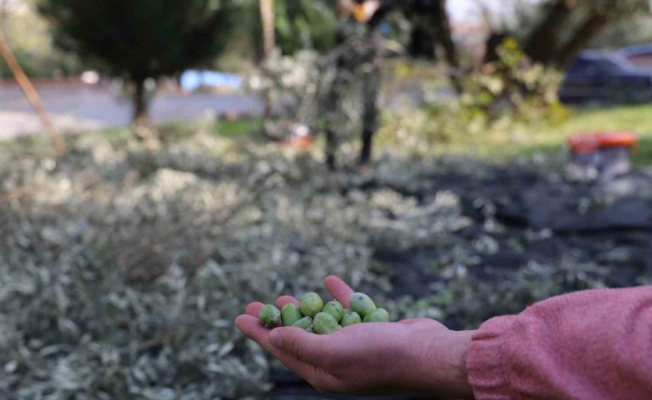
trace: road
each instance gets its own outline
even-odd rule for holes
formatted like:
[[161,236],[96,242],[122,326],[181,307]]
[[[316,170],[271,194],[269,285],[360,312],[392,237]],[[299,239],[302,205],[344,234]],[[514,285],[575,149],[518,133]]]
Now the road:
[[[61,131],[73,133],[112,127],[127,127],[131,117],[131,105],[129,99],[118,95],[109,87],[50,87],[38,89],[47,109],[56,125]],[[230,112],[258,114],[262,113],[262,105],[260,100],[254,96],[238,95],[193,94],[183,95],[161,94],[153,101],[151,115],[154,122],[158,123],[195,120],[202,117],[208,111],[221,115]],[[42,126],[19,88],[0,88],[0,140],[42,133]]]
[[[122,96],[110,86],[60,86],[58,87],[37,87],[46,107],[59,131],[65,133],[80,133],[114,127],[126,127],[130,124],[132,108],[130,98]],[[151,116],[155,123],[178,122],[198,120],[208,112],[223,115],[227,113],[262,115],[263,107],[261,99],[255,96],[240,94],[159,94],[152,103]],[[43,130],[42,125],[19,88],[0,86],[0,140],[42,134]],[[383,106],[395,109],[415,108],[423,102],[423,93],[419,90],[414,89],[401,92],[393,93],[391,97],[382,101]],[[449,99],[451,94],[443,90],[438,96],[443,100]]]

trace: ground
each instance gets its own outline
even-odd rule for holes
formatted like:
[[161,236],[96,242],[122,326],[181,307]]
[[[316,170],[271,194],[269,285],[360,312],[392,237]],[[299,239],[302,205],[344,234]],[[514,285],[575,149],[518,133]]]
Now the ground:
[[[358,290],[367,292],[396,318],[433,317],[455,328],[475,328],[492,316],[517,313],[534,302],[562,293],[591,288],[634,286],[652,283],[650,235],[649,219],[608,219],[609,213],[628,203],[652,211],[651,174],[643,168],[607,186],[574,181],[564,172],[565,156],[560,151],[565,133],[608,127],[634,129],[646,138],[650,107],[578,113],[575,120],[515,144],[509,135],[463,137],[440,146],[436,153],[417,155],[394,144],[390,152],[380,140],[376,164],[370,174],[362,176],[347,168],[333,175],[325,169],[319,147],[304,153],[278,147],[249,134],[261,127],[257,121],[221,122],[216,125],[164,127],[160,147],[148,147],[131,139],[128,131],[116,130],[67,138],[70,149],[65,156],[56,155],[45,137],[6,142],[0,148],[0,363],[6,372],[0,378],[0,396],[11,400],[39,398],[113,399],[318,398],[238,333],[231,322],[250,300],[273,301],[280,293],[297,295],[314,290],[324,294],[320,279],[329,274],[338,274]],[[555,215],[590,224],[569,229],[555,225]],[[559,201],[541,218],[536,201],[546,197]],[[648,140],[643,141],[639,163],[649,162]],[[353,163],[356,149],[345,147],[342,160]],[[464,150],[463,143],[471,143],[485,152]]]
[[[567,151],[567,140],[570,135],[587,132],[606,131],[628,131],[636,133],[640,139],[640,144],[633,154],[633,160],[638,165],[652,165],[652,105],[640,105],[639,106],[600,108],[582,108],[570,109],[570,119],[554,124],[546,124],[523,127],[501,128],[490,130],[483,130],[477,133],[455,135],[442,142],[436,142],[428,148],[428,154],[451,155],[461,155],[499,162],[521,156],[532,156],[536,154],[548,155],[558,155]],[[393,125],[386,125],[381,134],[382,138],[391,137],[395,141],[397,127],[409,126],[409,122],[415,116],[408,113],[403,116],[404,120]],[[405,130],[405,143],[410,141],[410,130]]]

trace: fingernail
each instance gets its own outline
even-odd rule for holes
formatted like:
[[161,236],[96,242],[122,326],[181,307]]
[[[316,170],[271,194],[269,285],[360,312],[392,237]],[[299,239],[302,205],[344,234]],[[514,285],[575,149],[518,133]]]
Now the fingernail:
[[273,330],[270,334],[269,337],[269,341],[271,345],[278,349],[282,349],[282,341],[281,334],[277,330]]

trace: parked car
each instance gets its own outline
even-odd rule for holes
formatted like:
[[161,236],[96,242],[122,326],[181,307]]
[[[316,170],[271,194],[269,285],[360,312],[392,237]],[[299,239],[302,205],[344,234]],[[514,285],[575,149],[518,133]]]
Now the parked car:
[[598,51],[586,51],[581,53],[566,73],[565,78],[559,93],[561,101],[568,103],[602,102],[615,103],[639,103],[652,101],[652,71],[637,67],[628,62],[622,55]]
[[183,73],[180,80],[181,86],[184,90],[190,91],[194,91],[205,88],[218,90],[219,89],[232,90],[236,91],[242,88],[242,78],[236,75],[224,73],[216,71],[190,70]]
[[627,47],[620,50],[618,54],[628,60],[632,64],[638,67],[643,68],[652,69],[652,44],[643,44],[641,45],[636,45]]

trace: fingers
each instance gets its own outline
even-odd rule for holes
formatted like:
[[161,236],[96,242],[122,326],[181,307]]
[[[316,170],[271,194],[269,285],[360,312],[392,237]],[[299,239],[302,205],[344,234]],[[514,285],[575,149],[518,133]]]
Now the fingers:
[[406,319],[408,320],[404,320],[397,322],[400,324],[407,325],[411,325],[423,322],[423,319]]
[[308,333],[301,329],[295,328],[277,328],[270,333],[269,337],[269,341],[272,346],[295,359],[301,361],[317,366],[325,366],[332,358],[334,351],[331,339],[327,336],[316,335]]
[[285,365],[304,379],[310,381],[314,378],[315,367],[307,364],[276,348],[271,345],[269,339],[270,331],[260,325],[258,319],[248,315],[241,315],[236,318],[235,324],[249,339],[253,340]]
[[[246,308],[246,314],[256,317],[258,317],[262,308],[265,306],[263,303],[258,302],[254,302],[249,304]],[[298,306],[300,302],[294,298],[290,296],[283,296],[278,298],[276,302],[277,307],[280,309],[285,305],[289,303],[292,303]]]
[[276,304],[279,309],[288,304],[293,304],[297,306],[297,308],[300,304],[300,303],[297,299],[291,296],[282,296],[277,299]]
[[253,302],[255,303],[250,303],[246,308],[246,314],[253,316],[257,318],[258,318],[261,310],[264,306],[264,304],[259,302]]
[[[304,348],[300,346],[299,342],[295,341],[296,333],[302,333],[309,337],[313,336],[298,328],[283,328],[276,329],[270,332],[259,324],[258,319],[249,315],[241,315],[236,318],[236,326],[249,338],[253,340],[272,355],[298,375],[319,390],[327,392],[339,391],[341,384],[338,379],[327,372],[322,368],[300,360],[295,354],[312,354],[303,352]],[[280,335],[281,341],[286,345],[280,344],[281,348],[290,348],[289,352],[275,348],[270,341],[275,340],[271,332],[276,332],[278,329],[282,329],[291,333],[284,332]],[[294,345],[298,346],[299,351],[292,350]]]
[[329,276],[324,279],[324,284],[326,288],[331,294],[334,298],[338,300],[345,308],[350,308],[349,296],[355,292],[348,285],[339,278],[335,276]]

